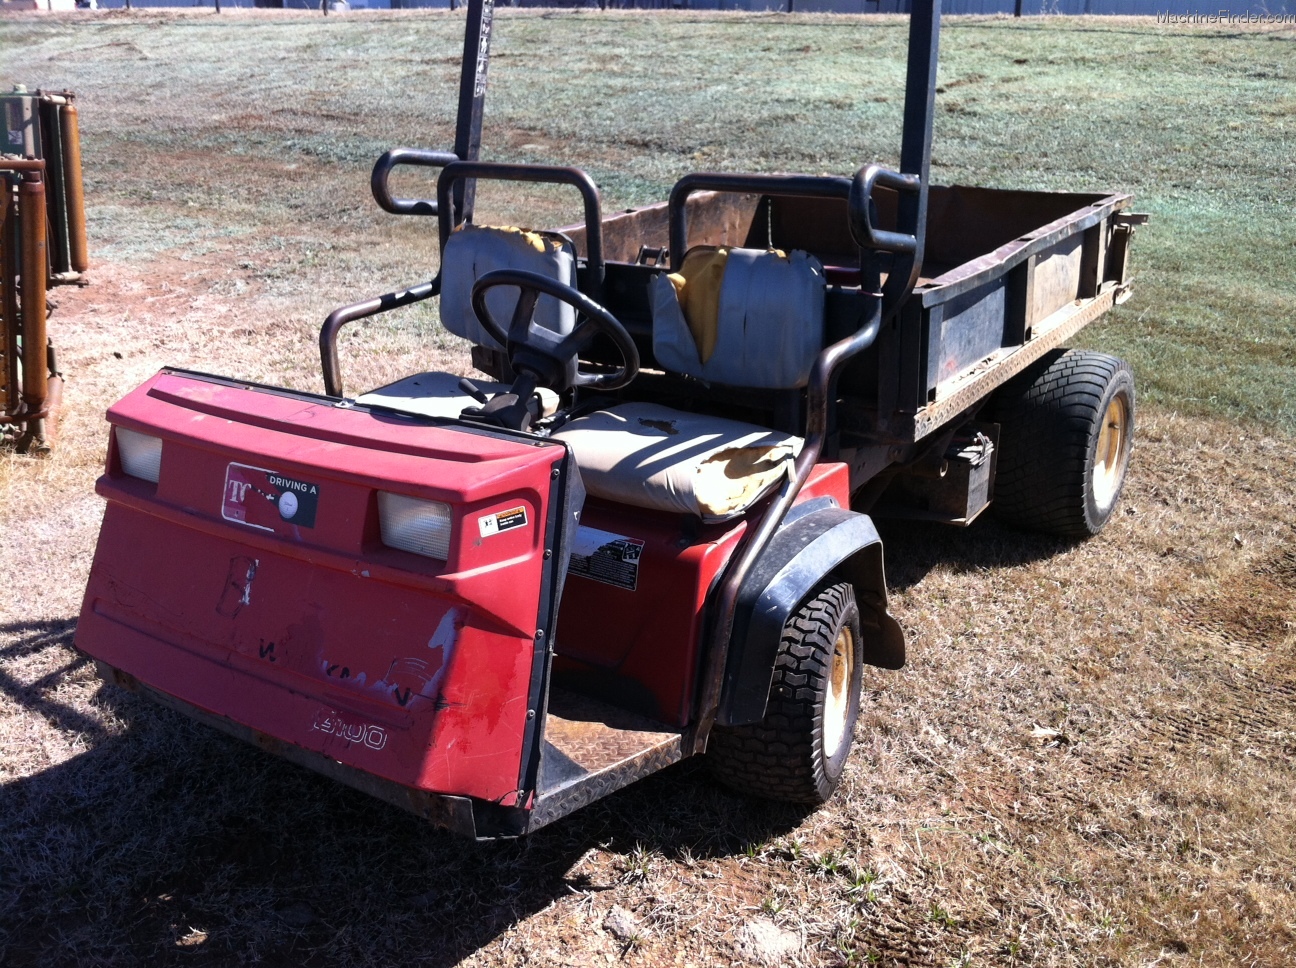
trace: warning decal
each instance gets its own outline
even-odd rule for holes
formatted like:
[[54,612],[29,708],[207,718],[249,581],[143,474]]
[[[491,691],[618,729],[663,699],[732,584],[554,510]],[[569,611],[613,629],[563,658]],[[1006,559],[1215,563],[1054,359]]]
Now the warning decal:
[[644,541],[584,526],[578,526],[568,569],[569,575],[577,575],[632,591],[636,590],[639,567]]
[[524,506],[519,506],[514,508],[483,516],[479,518],[479,530],[482,538],[487,537],[516,528],[525,526],[527,522],[526,510]]

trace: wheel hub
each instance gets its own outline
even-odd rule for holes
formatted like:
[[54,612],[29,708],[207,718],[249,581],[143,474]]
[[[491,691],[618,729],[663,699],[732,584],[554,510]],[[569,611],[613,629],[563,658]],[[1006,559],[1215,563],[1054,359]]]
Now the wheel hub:
[[1101,512],[1112,506],[1122,481],[1129,440],[1129,403],[1124,395],[1118,393],[1110,402],[1103,418],[1103,424],[1098,438],[1092,473],[1092,488],[1095,502]]
[[831,759],[838,751],[844,741],[850,701],[850,686],[853,679],[855,653],[852,629],[845,625],[838,633],[833,654],[826,699],[823,730],[823,752],[825,759]]

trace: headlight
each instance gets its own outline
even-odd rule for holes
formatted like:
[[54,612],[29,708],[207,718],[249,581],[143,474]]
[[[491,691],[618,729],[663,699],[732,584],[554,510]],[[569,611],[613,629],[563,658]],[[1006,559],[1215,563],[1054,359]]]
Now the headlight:
[[452,508],[444,503],[419,499],[379,490],[378,497],[382,541],[387,546],[441,560],[448,561],[452,519]]
[[128,475],[155,483],[159,481],[163,441],[159,438],[119,427],[113,427],[122,470]]

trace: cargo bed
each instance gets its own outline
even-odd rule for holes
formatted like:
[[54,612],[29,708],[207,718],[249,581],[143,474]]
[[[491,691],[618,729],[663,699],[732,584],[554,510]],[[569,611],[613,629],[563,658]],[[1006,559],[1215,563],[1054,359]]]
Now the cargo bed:
[[[1066,345],[1075,334],[1128,296],[1131,283],[1126,264],[1132,228],[1144,218],[1129,213],[1132,195],[1008,190],[958,186],[931,186],[923,274],[895,324],[882,330],[874,344],[846,367],[837,385],[838,454],[852,466],[852,491],[858,491],[889,466],[913,460],[935,434],[967,419],[998,387],[1050,351]],[[829,338],[840,338],[855,327],[859,300],[859,251],[849,233],[846,200],[708,192],[692,195],[687,202],[687,247],[704,244],[809,251],[823,261],[831,285],[827,306]],[[649,277],[664,270],[670,244],[669,202],[621,212],[603,219],[603,251],[607,262],[606,301],[635,337],[646,367],[653,366],[651,315],[646,296]],[[877,192],[881,224],[895,221],[895,192]],[[583,251],[587,234],[584,224],[559,228]],[[734,392],[733,403],[746,409],[771,405]],[[713,387],[713,399],[723,401],[727,391]]]

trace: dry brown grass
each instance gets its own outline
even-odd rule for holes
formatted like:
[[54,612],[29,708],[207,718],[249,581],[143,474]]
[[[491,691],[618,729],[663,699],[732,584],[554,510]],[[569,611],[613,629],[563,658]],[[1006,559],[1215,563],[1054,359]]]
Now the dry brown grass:
[[[478,846],[435,833],[394,810],[98,683],[70,645],[101,508],[92,488],[105,444],[104,408],[164,363],[318,389],[314,326],[352,291],[368,294],[416,280],[430,270],[428,227],[374,213],[361,166],[253,151],[242,158],[236,182],[178,134],[133,157],[118,133],[151,123],[149,110],[82,88],[96,256],[91,288],[60,291],[52,327],[68,377],[62,437],[53,461],[0,456],[0,576],[0,965],[707,965],[782,960],[792,964],[1037,965],[1291,965],[1296,959],[1296,442],[1239,425],[1144,409],[1124,511],[1100,538],[1077,546],[1009,532],[986,520],[966,532],[893,525],[885,533],[895,609],[912,639],[908,669],[873,675],[844,788],[825,809],[809,814],[728,795],[691,763],[669,770],[518,843]],[[464,363],[428,313],[358,328],[345,353],[353,389],[430,365]],[[503,218],[532,198],[503,199]]]

